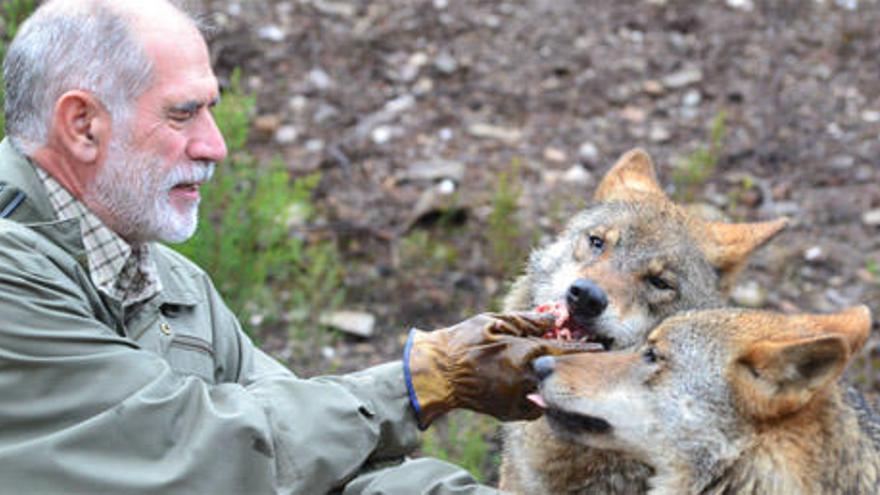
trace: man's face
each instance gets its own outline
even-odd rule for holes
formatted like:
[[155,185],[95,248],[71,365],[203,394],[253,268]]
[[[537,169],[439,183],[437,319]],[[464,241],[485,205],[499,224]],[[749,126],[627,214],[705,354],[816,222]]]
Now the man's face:
[[116,128],[110,141],[105,159],[87,193],[92,201],[102,206],[113,218],[111,227],[130,242],[162,241],[181,242],[192,236],[196,227],[201,184],[210,179],[215,163],[226,158],[226,146],[209,110],[218,99],[218,86],[210,65],[207,49],[200,35],[194,29],[184,26],[153,30],[143,36],[145,46],[155,65],[153,85],[135,101],[131,115],[125,129]]

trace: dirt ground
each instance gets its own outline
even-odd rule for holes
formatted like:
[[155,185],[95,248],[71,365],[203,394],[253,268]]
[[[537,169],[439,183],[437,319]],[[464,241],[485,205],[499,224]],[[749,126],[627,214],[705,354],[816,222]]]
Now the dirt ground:
[[[406,328],[445,325],[496,305],[517,265],[523,264],[529,248],[549,239],[570,215],[587,204],[598,179],[621,153],[636,146],[649,150],[669,193],[707,205],[738,221],[790,216],[792,225],[753,260],[734,293],[737,304],[789,311],[831,311],[863,302],[880,318],[880,1],[873,0],[613,0],[299,0],[203,0],[217,29],[211,44],[217,72],[225,81],[234,67],[242,67],[245,86],[259,96],[251,148],[263,158],[281,155],[295,175],[321,171],[318,225],[345,253],[347,295],[345,308],[368,311],[378,318],[377,333],[369,339],[339,338],[291,365],[302,374],[349,370],[397,357]],[[713,154],[719,161],[706,179],[673,180],[680,165],[710,143],[711,124],[723,115],[723,136]],[[509,229],[499,229],[493,203],[503,177],[519,191],[516,210],[510,210]],[[866,390],[880,387],[873,358],[857,370]],[[290,344],[267,338],[266,346],[284,358],[290,358]],[[508,235],[512,249],[499,251],[491,236]],[[874,340],[868,357],[880,358]]]

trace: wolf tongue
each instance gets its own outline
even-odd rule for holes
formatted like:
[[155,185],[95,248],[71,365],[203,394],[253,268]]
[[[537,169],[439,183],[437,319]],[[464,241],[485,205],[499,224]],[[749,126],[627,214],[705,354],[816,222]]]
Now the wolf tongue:
[[540,408],[545,409],[548,407],[541,395],[536,393],[532,393],[527,395],[527,399],[528,399],[540,407]]

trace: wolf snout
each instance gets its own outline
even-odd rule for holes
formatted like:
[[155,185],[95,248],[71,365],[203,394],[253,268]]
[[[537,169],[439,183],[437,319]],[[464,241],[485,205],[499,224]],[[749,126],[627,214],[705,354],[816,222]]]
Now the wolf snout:
[[555,368],[555,359],[551,356],[542,356],[532,361],[532,366],[533,370],[539,379],[541,380],[545,379],[553,373]]
[[578,319],[592,319],[598,317],[606,308],[608,304],[607,295],[599,286],[589,279],[580,278],[574,281],[568,289],[566,296],[566,303],[570,313]]

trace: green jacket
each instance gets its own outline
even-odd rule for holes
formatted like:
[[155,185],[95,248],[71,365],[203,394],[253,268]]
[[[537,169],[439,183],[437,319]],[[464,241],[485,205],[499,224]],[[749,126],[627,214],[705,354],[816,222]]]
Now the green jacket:
[[5,140],[0,145],[0,243],[0,493],[191,493],[195,494],[324,493],[493,493],[456,467],[431,459],[400,462],[418,444],[417,426],[407,398],[400,363],[391,363],[346,376],[300,379],[254,346],[202,270],[164,245],[153,250],[163,290],[136,310],[124,312],[119,302],[100,294],[89,278],[78,221],[58,221],[32,165]]

